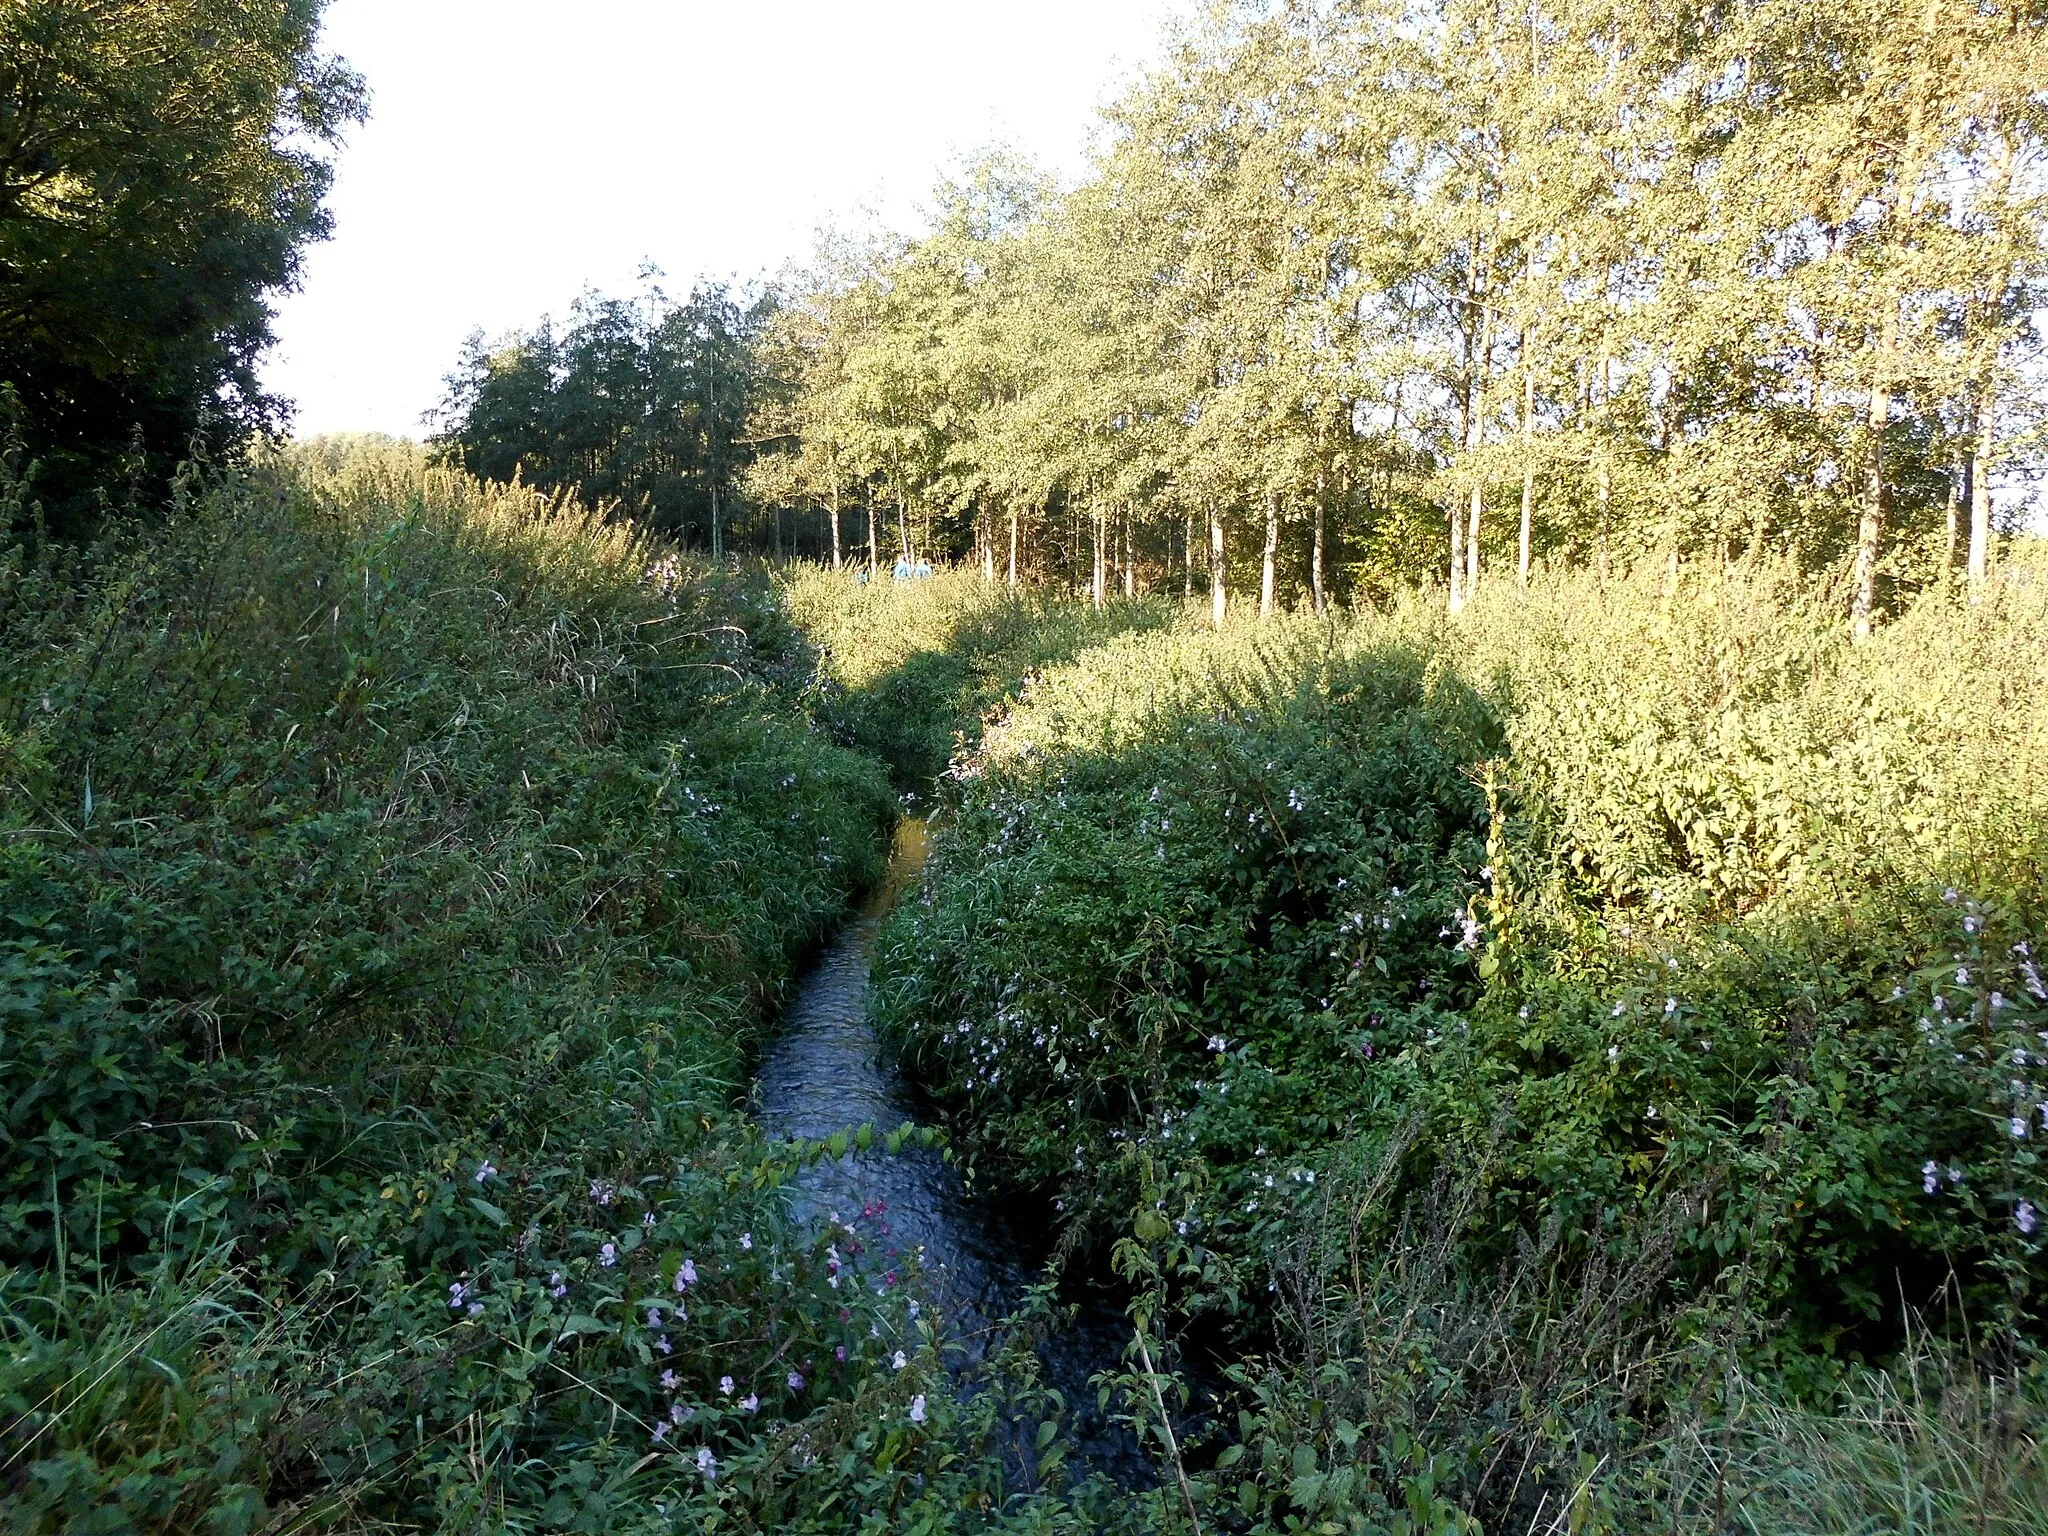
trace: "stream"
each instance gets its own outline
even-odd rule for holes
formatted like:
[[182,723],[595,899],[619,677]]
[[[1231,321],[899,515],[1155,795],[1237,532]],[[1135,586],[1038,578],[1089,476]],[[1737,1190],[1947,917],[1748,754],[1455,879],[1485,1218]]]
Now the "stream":
[[[923,1275],[947,1343],[972,1361],[983,1356],[1001,1319],[1016,1307],[1028,1285],[1042,1279],[1050,1222],[967,1191],[956,1169],[931,1148],[907,1148],[893,1157],[877,1146],[873,1151],[813,1163],[795,1182],[792,1202],[800,1223],[842,1219],[879,1208],[890,1251],[921,1251]],[[890,908],[916,885],[930,845],[926,822],[909,816],[899,822],[884,882],[830,942],[793,992],[778,1033],[766,1049],[757,1080],[759,1122],[771,1137],[817,1139],[869,1122],[880,1132],[929,1117],[910,1086],[886,1059],[867,1012],[867,985],[876,940]],[[1065,1395],[1078,1460],[1127,1486],[1152,1482],[1151,1468],[1128,1430],[1098,1413],[1089,1375],[1117,1363],[1128,1334],[1120,1297],[1092,1292],[1061,1298],[1079,1309],[1040,1349],[1047,1381]]]

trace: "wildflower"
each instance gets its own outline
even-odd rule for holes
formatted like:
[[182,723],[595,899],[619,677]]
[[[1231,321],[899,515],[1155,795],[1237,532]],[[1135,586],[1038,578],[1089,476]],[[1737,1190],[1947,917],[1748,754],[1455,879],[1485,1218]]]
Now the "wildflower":
[[676,1391],[680,1383],[676,1372],[672,1368],[664,1370],[660,1378],[660,1383],[664,1390],[671,1392]]
[[758,1410],[759,1402],[757,1395],[751,1393],[741,1401],[740,1405],[745,1412],[752,1414]]
[[900,1371],[907,1367],[907,1357],[903,1351],[899,1350],[893,1353],[891,1365],[893,1370]]
[[1619,1052],[1618,1045],[1610,1044],[1607,1050],[1607,1057],[1610,1062],[1618,1060]]
[[2001,991],[1994,990],[1989,997],[1989,1005],[1992,1011],[2001,1011],[2005,1006],[2006,1002]]
[[707,1482],[715,1482],[717,1470],[716,1458],[708,1447],[699,1447],[696,1458],[696,1466]]
[[1618,1018],[1622,1016],[1625,1010],[1625,1003],[1621,1001],[1614,1002],[1611,1012],[1611,1017]]
[[753,1244],[750,1232],[743,1232],[740,1237],[739,1241],[739,1245],[742,1251],[751,1251]]
[[471,1301],[466,1310],[467,1316],[473,1319],[481,1315],[485,1309],[482,1301]]
[[450,1283],[449,1290],[450,1299],[449,1304],[451,1309],[461,1309],[468,1298],[470,1287],[464,1282]]
[[1933,1195],[1939,1192],[1941,1177],[1941,1167],[1933,1160],[1929,1160],[1923,1164],[1923,1189],[1926,1194]]
[[925,1395],[919,1394],[914,1397],[910,1406],[908,1416],[911,1422],[921,1424],[925,1422],[927,1417]]
[[2037,1224],[2037,1215],[2035,1207],[2030,1201],[2021,1200],[2015,1211],[2015,1221],[2022,1235],[2032,1236]]
[[2010,1118],[2010,1134],[2015,1139],[2023,1139],[2028,1135],[2029,1125],[2029,1118],[2023,1115],[2015,1115]]
[[835,1348],[835,1359],[843,1364],[847,1358],[847,1352],[844,1345],[840,1345]]
[[693,1406],[676,1403],[671,1405],[670,1415],[672,1422],[678,1425],[685,1423],[694,1419],[697,1410]]
[[601,1206],[609,1206],[613,1199],[613,1191],[610,1185],[601,1180],[591,1180],[588,1187],[589,1198],[595,1203]]
[[599,1256],[599,1264],[604,1267],[613,1267],[617,1261],[617,1249],[614,1243],[608,1241],[601,1245]]
[[651,1433],[651,1442],[658,1446],[665,1440],[669,1427],[666,1421],[657,1421],[653,1426]]
[[1959,986],[1968,986],[1970,982],[1970,974],[1967,968],[1958,968],[1956,972],[1956,981]]
[[1664,1005],[1664,1011],[1667,1016],[1675,1014],[1678,1010],[1678,1002],[1675,997],[1667,996]]
[[497,1171],[493,1164],[486,1159],[477,1168],[474,1175],[475,1181],[480,1185],[490,1178],[496,1175]]
[[550,1295],[558,1300],[567,1295],[567,1287],[559,1270],[555,1270],[550,1272]]
[[734,1380],[729,1374],[720,1377],[719,1388],[721,1395],[730,1396],[734,1389]]
[[643,1227],[651,1229],[656,1223],[656,1216],[654,1212],[650,1211],[643,1214],[641,1223]]
[[698,1276],[693,1260],[685,1257],[678,1270],[678,1279],[687,1285],[697,1284]]
[[648,1328],[656,1328],[660,1326],[662,1319],[662,1313],[659,1306],[649,1306],[646,1316]]
[[805,1379],[799,1371],[791,1370],[788,1374],[786,1379],[788,1388],[793,1392],[799,1392],[803,1390],[805,1385]]
[[1221,1053],[1227,1050],[1227,1043],[1224,1037],[1220,1035],[1213,1035],[1208,1039],[1207,1046],[1208,1050],[1214,1053]]
[[666,1355],[673,1353],[669,1337],[664,1334],[656,1339],[654,1346],[656,1353]]
[[1981,927],[1981,919],[1975,914],[1969,914],[1964,921],[1964,929],[1967,934],[1976,934]]
[[1959,899],[1959,892],[1953,887],[1949,887],[1944,890],[1942,898],[1945,902],[1952,904]]

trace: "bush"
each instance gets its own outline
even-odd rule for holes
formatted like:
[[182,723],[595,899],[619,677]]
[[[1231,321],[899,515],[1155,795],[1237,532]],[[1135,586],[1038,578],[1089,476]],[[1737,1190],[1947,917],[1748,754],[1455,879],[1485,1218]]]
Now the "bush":
[[2034,1401],[2044,1190],[2033,1145],[2048,1129],[2048,1008],[2036,957],[2044,925],[2042,739],[2048,603],[2023,569],[1974,610],[1931,598],[1861,648],[1790,573],[1762,571],[1599,584],[1589,573],[1491,592],[1454,625],[1418,596],[1377,615],[1131,637],[1047,672],[968,759],[920,901],[899,912],[881,950],[885,1019],[907,1058],[944,1098],[977,1166],[1056,1202],[1067,1242],[1111,1250],[1149,1318],[1234,1379],[1236,1446],[1195,1481],[1246,1521],[1522,1525],[1573,1483],[1612,1529],[1650,1518],[1644,1459],[1702,1416],[1728,1415],[1739,1372],[1795,1416],[1901,1346],[1909,1313],[1938,1304],[2012,1397]]

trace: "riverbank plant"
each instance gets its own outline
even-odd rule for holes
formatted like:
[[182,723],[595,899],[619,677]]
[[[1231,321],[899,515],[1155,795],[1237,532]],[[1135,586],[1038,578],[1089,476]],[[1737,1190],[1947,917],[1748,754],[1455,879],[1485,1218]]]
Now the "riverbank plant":
[[32,1531],[812,1529],[996,1521],[1030,1482],[985,1447],[1018,1411],[1053,1412],[1027,1383],[957,1404],[914,1306],[916,1265],[859,1222],[812,1234],[792,1228],[776,1190],[801,1160],[843,1147],[770,1148],[740,1114],[751,1053],[792,964],[878,872],[894,799],[878,765],[831,743],[803,707],[814,659],[765,583],[710,573],[598,514],[434,469],[406,445],[319,443],[232,473],[187,470],[168,529],[102,544],[87,563],[17,544],[0,571],[0,1087],[7,1149],[0,1185],[0,1485],[10,1528]]
[[[1377,613],[1124,637],[1046,672],[970,754],[921,899],[899,910],[879,962],[885,1021],[983,1177],[1047,1200],[1069,1251],[1103,1254],[1139,1289],[1138,1323],[1203,1367],[1213,1404],[1188,1447],[1193,1497],[1246,1528],[1443,1529],[1564,1520],[1574,1529],[1719,1529],[1742,1453],[1778,1481],[1840,1393],[1904,1391],[1875,1377],[1918,1327],[1977,1362],[1953,1390],[2003,1404],[1971,1433],[1979,1492],[2009,1524],[2037,1504],[2042,1185],[2034,1148],[2048,1128],[2048,991],[2042,986],[2045,591],[2022,561],[1981,604],[1929,598],[1864,645],[1851,644],[1826,595],[1771,569],[1540,578],[1526,597],[1501,587],[1451,622],[1419,598]],[[1716,1446],[1719,1506],[1667,1463],[1679,1443]],[[1785,1438],[1766,1454],[1744,1438],[1766,1420]]]

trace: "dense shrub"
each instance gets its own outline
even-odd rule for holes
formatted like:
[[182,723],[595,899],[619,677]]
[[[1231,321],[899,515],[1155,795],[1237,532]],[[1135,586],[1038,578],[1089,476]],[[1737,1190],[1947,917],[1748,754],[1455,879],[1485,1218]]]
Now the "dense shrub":
[[26,1531],[516,1525],[606,1531],[642,1524],[789,1529],[1003,1505],[1002,1462],[960,1451],[995,1434],[1014,1397],[991,1391],[963,1407],[939,1383],[930,1330],[879,1275],[873,1231],[793,1232],[776,1193],[798,1154],[765,1146],[736,1111],[757,1030],[795,958],[877,872],[893,801],[881,770],[815,731],[801,705],[815,664],[766,585],[720,581],[586,512],[430,469],[407,447],[327,444],[208,486],[189,476],[169,534],[101,553],[89,579],[10,552],[0,575],[8,669],[0,679],[0,1284],[0,1433],[9,1524]]
[[1472,1514],[1523,1526],[1576,1482],[1573,1522],[1686,1525],[1654,1455],[1725,1413],[1746,1373],[1774,1394],[1824,1401],[1850,1360],[1884,1361],[1923,1312],[1992,1362],[2008,1403],[2034,1397],[2044,1189],[2033,1146],[2048,1129],[2048,1002],[2035,959],[2044,928],[2042,710],[2048,595],[2020,569],[1980,608],[1929,600],[1864,647],[1851,646],[1827,606],[1769,571],[1600,585],[1589,575],[1491,593],[1454,626],[1416,599],[1377,616],[1129,638],[1048,673],[970,756],[922,898],[898,913],[882,949],[885,1019],[982,1168],[1056,1199],[1071,1242],[1109,1244],[1157,1328],[1203,1343],[1245,1417],[1210,1421],[1231,1446],[1195,1484],[1242,1520],[1455,1529]]

